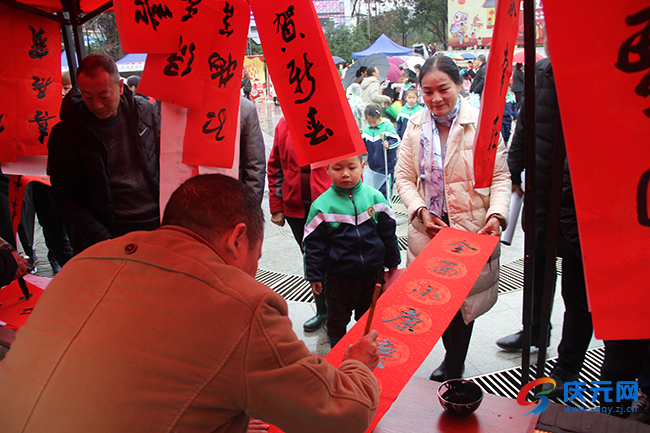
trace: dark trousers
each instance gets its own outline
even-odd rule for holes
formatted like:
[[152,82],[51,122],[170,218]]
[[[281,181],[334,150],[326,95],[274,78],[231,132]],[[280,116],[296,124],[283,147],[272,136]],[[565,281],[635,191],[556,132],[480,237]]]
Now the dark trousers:
[[460,309],[452,320],[442,336],[443,344],[446,350],[446,355],[445,355],[448,377],[461,377],[470,342],[474,321],[465,325]]
[[[630,407],[633,400],[629,399],[623,399],[616,403],[617,385],[619,381],[634,381],[638,378],[642,371],[644,356],[650,347],[650,339],[643,340],[613,340],[605,341],[605,355],[600,375],[600,381],[611,381],[613,390],[609,396],[612,402],[605,402],[603,392],[598,393],[598,398],[601,406],[610,407],[620,407],[621,405],[625,408]],[[612,415],[625,417],[630,414],[624,410],[620,413],[612,412]]]
[[380,269],[368,277],[360,279],[339,278],[333,275],[326,275],[325,280],[325,292],[327,303],[327,333],[330,340],[333,345],[345,335],[353,310],[355,319],[357,322],[371,306],[373,293],[376,283],[384,284],[384,270]]
[[[560,236],[558,247],[558,255],[563,258],[562,263],[562,274],[561,289],[565,307],[561,341],[558,350],[559,357],[558,366],[570,373],[576,374],[580,372],[593,332],[591,314],[588,309],[586,286],[582,261],[571,249],[563,236]],[[535,256],[535,289],[533,304],[533,316],[532,341],[538,343],[541,327],[541,317],[544,276],[544,268],[546,257],[545,251],[536,247]],[[553,290],[554,294],[556,274],[554,273]]]
[[49,261],[56,260],[61,267],[73,256],[72,248],[68,237],[63,216],[54,202],[51,197],[51,187],[39,182],[34,182],[31,184],[32,190],[32,197],[39,223],[42,227],[45,240],[48,250],[48,257]]
[[294,237],[299,246],[302,253],[304,252],[302,241],[304,233],[304,229],[306,221],[306,218],[285,217],[286,222],[288,223],[292,231]]

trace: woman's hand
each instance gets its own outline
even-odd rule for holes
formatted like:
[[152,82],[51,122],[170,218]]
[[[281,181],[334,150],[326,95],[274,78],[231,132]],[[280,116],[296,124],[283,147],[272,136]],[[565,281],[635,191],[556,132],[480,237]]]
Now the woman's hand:
[[279,226],[283,227],[285,224],[285,218],[283,212],[277,212],[272,214],[271,218],[271,222]]
[[500,220],[496,216],[492,216],[486,223],[487,224],[476,233],[481,234],[485,234],[489,235],[500,236],[500,231],[499,233],[500,225]]
[[426,208],[422,208],[418,211],[419,213],[419,217],[421,217],[424,225],[425,225],[425,230],[431,239],[436,235],[441,228],[449,227],[446,223],[436,216],[428,212]]
[[512,188],[512,192],[517,194],[522,197],[524,196],[524,191],[521,185],[514,185],[513,183]]
[[321,294],[322,292],[322,283],[320,282],[311,282],[310,284],[312,292],[315,294]]

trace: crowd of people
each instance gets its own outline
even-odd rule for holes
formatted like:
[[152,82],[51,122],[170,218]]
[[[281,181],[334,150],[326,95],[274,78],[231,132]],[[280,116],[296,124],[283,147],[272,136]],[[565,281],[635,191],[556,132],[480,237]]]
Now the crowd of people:
[[[401,264],[392,199],[397,192],[408,212],[408,267],[443,227],[498,237],[508,224],[511,193],[521,194],[524,148],[523,75],[516,65],[489,188],[473,188],[473,153],[487,61],[483,54],[464,69],[430,45],[430,57],[411,71],[405,65],[398,92],[384,81],[376,67],[361,69],[346,94],[368,152],[320,167],[300,166],[285,118],[277,124],[267,172],[263,140],[254,104],[247,99],[246,78],[242,81],[240,179],[215,174],[192,177],[175,190],[161,215],[159,206],[160,108],[137,93],[138,79],[121,80],[114,61],[96,53],[81,60],[75,85],[64,96],[59,123],[53,128],[48,145],[51,189],[41,192],[60,219],[70,251],[0,366],[0,415],[5,431],[214,431],[225,432],[265,430],[271,422],[285,431],[365,431],[377,410],[380,388],[372,372],[378,362],[378,332],[372,331],[347,348],[338,369],[308,350],[292,330],[285,299],[255,280],[264,234],[264,218],[261,206],[267,177],[272,224],[289,225],[304,258],[305,277],[314,295],[317,314],[302,325],[308,333],[325,326],[331,348],[341,340],[353,315],[357,321],[370,307],[373,293]],[[548,395],[561,395],[565,383],[577,381],[592,334],[568,162],[563,165],[562,217],[559,233],[548,233],[553,153],[562,128],[549,57],[538,63],[536,82],[536,289],[544,286],[547,239],[557,237],[559,255],[563,258],[562,293],[566,309],[557,365],[551,374],[557,386]],[[442,338],[446,356],[429,377],[437,382],[462,377],[475,320],[497,303],[500,248],[496,248]],[[615,382],[639,379],[641,397],[649,393],[648,341],[608,341],[601,379]],[[1,249],[3,285],[29,271],[27,261],[11,248]],[[540,346],[551,327],[542,321],[541,290],[536,290],[533,306],[533,344]],[[495,343],[507,352],[524,349],[521,332],[500,339]],[[397,113],[385,109],[398,101]]]

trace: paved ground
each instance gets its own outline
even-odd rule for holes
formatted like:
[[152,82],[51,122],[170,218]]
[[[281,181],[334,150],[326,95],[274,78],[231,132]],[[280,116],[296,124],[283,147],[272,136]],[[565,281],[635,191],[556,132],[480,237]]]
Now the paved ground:
[[[472,377],[516,367],[521,365],[521,355],[517,353],[508,353],[501,350],[493,343],[499,338],[517,331],[521,328],[522,305],[522,291],[517,291],[500,296],[498,302],[490,311],[476,320],[466,364],[465,377]],[[280,228],[270,223],[268,192],[264,196],[263,207],[267,221],[262,255],[259,265],[260,269],[289,274],[302,275],[303,271],[301,254],[288,226]],[[300,302],[289,302],[289,313],[296,333],[313,352],[327,353],[329,346],[324,329],[311,333],[305,333],[302,329],[302,323],[315,313],[315,304]],[[267,158],[271,151],[275,126],[282,115],[280,107],[263,102],[257,104],[259,118],[264,137]],[[551,344],[548,353],[549,358],[557,356],[557,347],[561,333],[564,306],[560,295],[557,289],[551,321],[553,328]],[[505,264],[523,257],[523,234],[518,220],[517,227],[511,246],[502,246],[501,263]],[[445,350],[439,342],[414,376],[427,378],[443,359]],[[40,258],[46,259],[47,254],[40,230],[36,230],[37,252]],[[39,270],[38,274],[42,276],[51,276],[51,271],[45,259],[38,264]],[[406,221],[399,221],[398,235],[405,234]],[[590,347],[602,346],[602,341],[593,339]],[[536,352],[532,352],[531,363],[536,362]]]

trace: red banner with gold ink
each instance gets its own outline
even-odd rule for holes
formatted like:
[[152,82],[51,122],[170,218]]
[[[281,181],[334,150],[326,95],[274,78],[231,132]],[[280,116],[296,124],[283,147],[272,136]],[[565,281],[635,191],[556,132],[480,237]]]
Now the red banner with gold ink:
[[17,331],[26,321],[43,292],[43,289],[25,281],[28,291],[32,296],[28,299],[20,299],[25,297],[24,296],[17,280],[14,281],[0,290],[0,325]]
[[497,148],[501,134],[501,126],[507,92],[512,71],[512,59],[517,35],[520,10],[520,0],[504,0],[497,2],[496,21],[487,66],[484,88],[481,99],[481,109],[474,147],[474,168],[475,188],[485,188],[491,186]]
[[343,90],[339,76],[331,59],[331,55],[312,1],[297,2],[286,0],[271,1],[265,0],[250,0],[270,73],[294,143],[299,163],[305,165],[330,160],[338,160],[366,152],[365,148]]
[[16,234],[18,226],[20,222],[24,195],[28,184],[32,182],[39,182],[51,186],[49,179],[49,177],[11,175],[9,181],[9,189],[8,194],[10,215],[12,222],[14,235]]
[[[427,357],[463,303],[499,241],[497,236],[481,235],[449,228],[444,228],[432,239],[424,250],[378,300],[371,327],[379,332],[379,347],[380,361],[374,373],[378,380],[381,391],[379,406],[372,423],[367,431],[371,432],[388,410],[401,391]],[[346,348],[362,337],[368,316],[368,311],[324,358],[335,367],[339,366]]]
[[181,31],[181,24],[191,20],[197,9],[200,0],[179,1],[161,0],[114,0],[115,15],[120,37],[121,48],[124,52],[133,53],[170,53],[178,48],[178,38]]
[[212,44],[213,49],[206,61],[209,69],[204,90],[204,97],[202,105],[199,110],[189,109],[183,149],[183,163],[204,166],[229,168],[233,165],[236,137],[239,127],[238,116],[240,103],[242,74],[250,16],[250,8],[246,0],[219,1],[218,19]]
[[15,162],[18,155],[47,155],[47,140],[53,125],[58,122],[58,114],[61,102],[60,43],[60,27],[56,22],[25,12],[0,5],[0,36],[6,43],[3,58],[0,62],[0,96],[3,102],[0,108],[0,148],[1,162]]
[[[618,3],[613,8],[611,2],[578,0],[571,3],[571,10],[580,11],[580,19],[575,21],[575,14],[567,13],[566,4],[545,1],[546,26],[570,169],[590,308],[596,337],[605,340],[650,338],[650,318],[647,307],[650,302],[648,287],[650,254],[650,139],[646,133],[650,122],[650,9],[647,0],[632,0]],[[582,35],[581,47],[598,46],[598,55],[581,57],[579,69],[575,63],[576,48],[566,43],[566,31]]]

